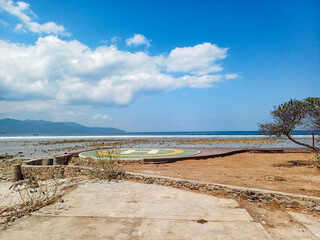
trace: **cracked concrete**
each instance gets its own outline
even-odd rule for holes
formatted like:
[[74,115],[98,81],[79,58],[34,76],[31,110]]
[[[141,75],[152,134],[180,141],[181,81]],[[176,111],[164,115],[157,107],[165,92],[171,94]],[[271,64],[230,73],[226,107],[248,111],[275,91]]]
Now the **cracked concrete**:
[[[132,182],[116,181],[109,182],[97,180],[82,182],[79,187],[65,196],[62,201],[43,208],[29,216],[23,218],[0,230],[0,239],[10,240],[15,239],[80,239],[209,239],[320,239],[320,222],[319,218],[304,214],[276,210],[272,211],[266,209],[246,206],[241,207],[234,199],[224,199],[197,193],[185,191],[174,188],[150,184],[144,184]],[[196,222],[201,219],[206,220],[203,224]]]
[[303,226],[307,228],[314,236],[320,239],[320,219],[315,217],[314,217],[304,214],[294,212],[290,212],[288,213],[298,221],[303,224]]
[[[64,197],[64,201],[45,207],[31,215],[16,222],[12,225],[0,231],[0,239],[78,239],[272,239],[259,222],[254,222],[246,210],[241,208],[235,200],[218,198],[168,187],[128,182],[87,181]],[[205,219],[206,223],[196,223],[200,219]]]

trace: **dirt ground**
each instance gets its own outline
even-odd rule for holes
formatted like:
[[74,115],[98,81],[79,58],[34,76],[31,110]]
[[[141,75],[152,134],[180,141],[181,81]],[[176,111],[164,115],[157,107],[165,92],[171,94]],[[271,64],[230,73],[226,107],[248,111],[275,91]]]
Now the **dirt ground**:
[[137,164],[130,164],[122,166],[124,171],[133,172],[173,177],[210,182],[257,188],[307,195],[320,197],[320,171],[317,167],[313,154],[307,153],[243,153],[230,156],[200,160],[188,160],[171,163],[161,164],[147,164],[143,165]]

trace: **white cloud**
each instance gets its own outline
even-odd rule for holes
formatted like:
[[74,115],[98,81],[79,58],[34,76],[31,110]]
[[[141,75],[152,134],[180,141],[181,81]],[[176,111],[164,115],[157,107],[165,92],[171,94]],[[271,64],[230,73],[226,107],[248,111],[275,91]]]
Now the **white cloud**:
[[107,40],[103,40],[101,41],[102,43],[108,45],[106,44],[111,43],[113,45],[117,45],[121,40],[121,38],[117,36],[112,37],[111,39]]
[[110,41],[110,42],[114,44],[119,42],[120,40],[121,42],[121,38],[117,36],[115,36],[111,38]]
[[[176,48],[167,56],[151,56],[143,52],[130,52],[118,50],[116,46],[103,46],[93,49],[75,40],[71,41],[64,41],[55,36],[40,37],[34,45],[21,45],[0,40],[0,95],[2,100],[46,100],[55,101],[61,104],[66,103],[90,104],[99,103],[113,105],[125,105],[130,103],[139,96],[149,96],[153,93],[172,90],[185,87],[198,88],[208,88],[221,81],[236,78],[236,74],[212,73],[223,69],[215,62],[226,57],[227,49],[208,43],[186,48]],[[185,72],[178,77],[170,72],[179,71]]]
[[19,23],[18,25],[17,23],[14,30],[17,31],[21,31],[22,30],[23,32],[22,27],[23,29],[23,25]]
[[20,119],[34,119],[36,115],[38,119],[53,121],[74,121],[76,118],[76,121],[81,121],[85,123],[92,119],[90,117],[89,119],[86,113],[91,107],[81,106],[77,105],[73,106],[59,102],[55,100],[49,100],[45,101],[41,100],[8,101],[4,100],[0,100],[0,118],[11,116],[11,118]]
[[0,100],[0,114],[12,113],[23,112],[23,111],[30,112],[40,112],[44,111],[48,109],[53,109],[55,105],[55,103],[46,101],[35,100],[17,101],[12,101]]
[[227,48],[221,48],[214,44],[208,43],[204,43],[192,47],[176,48],[170,52],[167,65],[168,65],[167,72],[187,72],[195,74],[205,74],[222,71],[224,69],[218,64],[216,64],[216,61],[223,59],[227,57]]
[[0,24],[4,26],[7,26],[8,24],[8,23],[1,19],[0,20]]
[[93,116],[92,119],[96,120],[100,119],[107,120],[109,119],[110,121],[112,118],[110,116],[106,115],[97,114]]
[[144,36],[140,34],[133,34],[135,35],[131,38],[126,39],[126,43],[128,46],[132,46],[145,45],[148,47],[150,46],[150,40],[149,40]]
[[11,0],[0,0],[0,8],[3,8],[2,9],[10,14],[15,16],[21,20],[23,24],[17,24],[15,28],[15,30],[21,30],[25,28],[29,31],[40,34],[60,34],[67,35],[69,34],[65,32],[65,28],[61,25],[57,25],[56,23],[52,22],[47,22],[43,24],[40,24],[32,20],[30,15],[34,15],[30,9],[29,4],[21,1],[15,2]]

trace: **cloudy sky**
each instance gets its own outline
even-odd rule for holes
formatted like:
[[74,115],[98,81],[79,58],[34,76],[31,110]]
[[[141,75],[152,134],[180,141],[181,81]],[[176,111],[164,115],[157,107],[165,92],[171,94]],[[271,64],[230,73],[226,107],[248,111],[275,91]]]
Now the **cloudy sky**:
[[320,4],[319,0],[297,1],[215,1],[168,0],[150,1],[146,0],[88,1],[62,0],[24,1],[0,0],[0,118],[29,119],[59,121],[73,121],[89,126],[117,127],[129,131],[185,131],[228,130],[256,130],[258,122],[266,121],[273,106],[292,98],[301,99],[310,96],[320,96]]

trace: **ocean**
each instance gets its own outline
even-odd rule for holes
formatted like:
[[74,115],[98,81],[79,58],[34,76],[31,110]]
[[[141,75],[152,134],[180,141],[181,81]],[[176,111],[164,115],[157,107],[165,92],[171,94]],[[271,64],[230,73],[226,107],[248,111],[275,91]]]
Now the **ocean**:
[[[262,134],[258,131],[182,131],[180,132],[130,132],[119,134],[100,134],[102,135],[96,134],[92,135],[88,134],[77,134],[77,133],[70,135],[52,135],[16,134],[0,134],[0,140],[27,140],[56,139],[95,139],[108,138],[112,139],[116,138],[120,139],[131,138],[221,138],[260,138],[266,138],[267,136]],[[293,135],[299,138],[312,138],[312,132],[308,131],[296,131]]]

